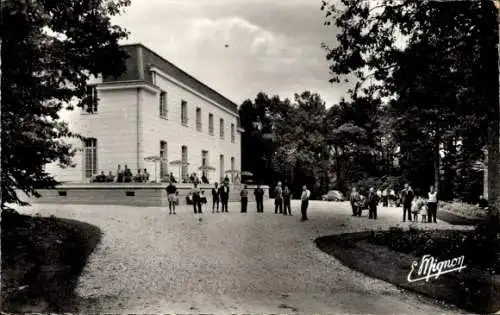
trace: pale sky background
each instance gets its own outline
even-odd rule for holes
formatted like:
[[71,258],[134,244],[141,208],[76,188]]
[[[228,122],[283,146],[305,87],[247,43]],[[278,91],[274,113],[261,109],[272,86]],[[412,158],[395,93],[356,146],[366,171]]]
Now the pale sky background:
[[330,78],[326,53],[321,47],[321,42],[333,43],[335,39],[335,28],[323,26],[324,14],[320,9],[321,0],[133,0],[124,15],[114,18],[113,22],[126,28],[131,33],[126,43],[142,43],[182,69],[230,99],[239,105],[246,99],[254,99],[258,92],[263,91],[272,95],[277,94],[283,97],[292,97],[295,92],[299,93],[306,90],[319,93],[326,102],[328,107],[344,96],[347,88],[329,83]]

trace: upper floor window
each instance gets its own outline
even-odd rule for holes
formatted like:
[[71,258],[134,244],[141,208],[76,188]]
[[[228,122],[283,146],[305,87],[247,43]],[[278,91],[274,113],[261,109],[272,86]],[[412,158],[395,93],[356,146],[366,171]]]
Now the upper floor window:
[[202,117],[201,108],[197,107],[196,110],[196,128],[198,131],[202,131]]
[[223,139],[224,139],[224,119],[221,118],[220,121],[220,138]]
[[233,124],[231,124],[231,142],[234,143],[235,141],[235,125]]
[[187,102],[183,100],[181,102],[181,122],[183,125],[187,125],[188,123],[188,117],[187,106]]
[[214,117],[212,113],[209,113],[209,133],[210,135],[214,135]]
[[85,110],[90,113],[97,113],[98,107],[98,101],[97,86],[95,85],[88,85],[86,89],[86,94],[84,99],[85,105]]
[[167,94],[165,91],[161,91],[160,94],[159,113],[161,118],[167,118]]
[[98,169],[97,168],[97,139],[93,138],[88,138],[84,140],[84,168],[85,178],[91,178],[94,176],[93,175],[97,174]]

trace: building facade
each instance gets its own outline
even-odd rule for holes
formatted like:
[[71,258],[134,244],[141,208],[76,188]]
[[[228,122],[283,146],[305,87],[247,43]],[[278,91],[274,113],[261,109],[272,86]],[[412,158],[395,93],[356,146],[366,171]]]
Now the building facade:
[[[129,56],[126,62],[127,70],[122,76],[110,78],[97,78],[90,82],[88,90],[92,100],[88,103],[90,110],[77,108],[61,114],[61,118],[69,123],[71,130],[85,137],[86,141],[71,140],[77,150],[73,160],[76,167],[63,169],[54,164],[47,165],[47,171],[55,176],[60,182],[87,182],[94,176],[103,172],[116,174],[118,165],[126,166],[131,169],[134,175],[140,170],[147,169],[151,179],[159,181],[171,172],[178,180],[192,173],[202,174],[200,167],[205,166],[212,169],[205,172],[210,182],[219,181],[228,174],[228,170],[241,171],[241,133],[237,105],[141,44],[123,45]],[[161,157],[162,161],[149,161],[147,157]]]

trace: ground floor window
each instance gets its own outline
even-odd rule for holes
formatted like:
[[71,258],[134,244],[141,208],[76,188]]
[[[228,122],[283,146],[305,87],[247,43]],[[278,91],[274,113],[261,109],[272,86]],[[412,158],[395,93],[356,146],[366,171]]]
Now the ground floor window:
[[160,159],[161,157],[160,164],[160,179],[162,179],[168,175],[168,164],[166,160],[167,158],[167,142],[165,141],[160,141]]
[[224,179],[225,175],[224,172],[225,174],[224,161],[224,155],[220,155],[220,173],[221,183]]
[[84,140],[84,170],[85,178],[92,178],[98,172],[97,163],[97,139],[93,138],[88,138]]
[[185,179],[189,177],[188,174],[188,155],[187,146],[182,146],[182,160],[181,175],[182,179]]

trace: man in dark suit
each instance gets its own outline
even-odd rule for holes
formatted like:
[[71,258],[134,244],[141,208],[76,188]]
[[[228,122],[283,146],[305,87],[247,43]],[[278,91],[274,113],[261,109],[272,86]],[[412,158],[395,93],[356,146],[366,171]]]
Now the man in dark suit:
[[257,207],[257,211],[258,213],[262,213],[263,211],[263,203],[264,191],[259,184],[255,190],[254,193],[256,201]]
[[401,199],[403,206],[403,222],[406,222],[406,217],[407,215],[409,221],[412,221],[411,216],[411,207],[414,196],[414,194],[412,188],[407,184],[406,183],[403,190],[401,193]]
[[377,219],[377,206],[379,202],[379,198],[375,191],[373,187],[369,189],[368,199],[369,215],[369,219]]
[[228,212],[228,208],[229,190],[229,186],[227,182],[225,182],[220,188],[219,193],[222,205],[222,211],[220,212]]
[[218,187],[218,183],[215,183],[214,188],[212,188],[212,196],[213,206],[212,213],[214,213],[216,207],[216,211],[218,214],[219,210],[220,192],[220,188]]

